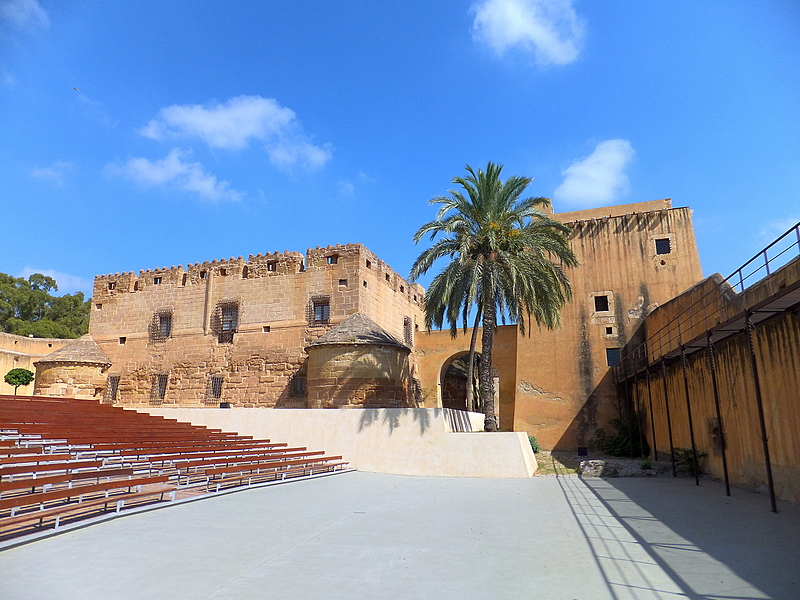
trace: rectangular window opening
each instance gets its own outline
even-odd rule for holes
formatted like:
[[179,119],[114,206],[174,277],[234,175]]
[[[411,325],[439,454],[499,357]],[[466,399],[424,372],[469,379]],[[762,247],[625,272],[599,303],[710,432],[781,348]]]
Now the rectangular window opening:
[[118,391],[120,379],[120,376],[116,375],[114,376],[109,376],[107,389],[105,403],[110,404],[115,404],[117,400],[118,396]]
[[160,285],[162,282],[162,277],[154,277],[154,285]]
[[116,287],[116,282],[109,282],[108,285],[108,290],[114,290]]
[[162,404],[166,394],[168,378],[167,374],[158,374],[153,377],[150,400],[152,404],[158,405]]
[[608,296],[604,295],[599,295],[594,297],[595,312],[605,312],[609,311],[609,301]]
[[335,254],[333,255],[326,256],[327,264],[337,264],[338,262],[338,255]]
[[275,272],[277,268],[277,262],[275,261],[271,261],[267,262],[267,271],[270,272]]
[[271,326],[267,325],[266,325],[262,327],[262,331],[265,333],[269,333],[271,330]]
[[121,345],[125,345],[127,341],[127,338],[123,336],[124,337],[119,337],[119,344]]
[[606,335],[612,335],[613,333],[613,327],[606,327],[605,330]]
[[219,376],[211,376],[209,380],[209,384],[207,392],[207,399],[215,403],[222,397],[223,377]]
[[371,269],[372,264],[370,260],[368,258],[365,263],[367,269]]
[[671,254],[671,243],[669,238],[662,238],[660,239],[655,239],[656,254],[660,255],[665,254]]
[[606,348],[607,364],[609,367],[617,365],[620,361],[620,348]]
[[403,324],[404,341],[407,346],[413,346],[413,324],[411,318],[405,316]]
[[200,279],[206,279],[207,275],[207,273],[204,269],[203,271],[200,271]]
[[234,335],[238,327],[238,304],[234,303],[220,304],[218,310],[218,343],[232,343]]
[[338,285],[343,287],[347,287],[348,283],[348,280],[346,279],[339,279],[338,281]]

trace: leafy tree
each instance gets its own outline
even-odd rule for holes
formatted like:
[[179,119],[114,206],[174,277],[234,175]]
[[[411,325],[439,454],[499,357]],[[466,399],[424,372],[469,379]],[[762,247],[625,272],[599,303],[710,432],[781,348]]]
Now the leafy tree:
[[89,311],[90,303],[85,300],[82,292],[60,296],[54,296],[50,293],[58,290],[56,282],[53,278],[37,273],[31,275],[27,280],[0,273],[0,330],[19,335],[40,337],[76,338],[88,332]]
[[27,369],[21,368],[13,368],[4,377],[4,381],[8,384],[14,386],[14,395],[16,396],[18,387],[29,385],[34,379],[34,373]]
[[500,178],[502,166],[489,162],[485,171],[467,166],[467,177],[454,177],[453,182],[462,188],[448,191],[449,195],[434,198],[429,202],[441,205],[436,218],[421,227],[413,239],[418,243],[427,233],[434,239],[441,234],[442,238],[421,254],[412,267],[410,279],[414,281],[429,270],[439,258],[449,258],[450,262],[431,282],[425,297],[426,324],[429,329],[447,322],[453,335],[457,332],[459,320],[466,331],[468,317],[475,309],[476,319],[473,331],[482,320],[482,351],[479,369],[481,398],[485,414],[485,431],[496,431],[498,425],[494,416],[494,391],[492,361],[493,339],[498,318],[505,324],[507,318],[516,323],[524,335],[527,320],[552,329],[560,325],[560,308],[571,298],[571,288],[564,269],[578,266],[567,238],[568,228],[539,210],[550,205],[549,199],[538,197],[520,198],[532,179],[518,176],[509,177],[504,183]]

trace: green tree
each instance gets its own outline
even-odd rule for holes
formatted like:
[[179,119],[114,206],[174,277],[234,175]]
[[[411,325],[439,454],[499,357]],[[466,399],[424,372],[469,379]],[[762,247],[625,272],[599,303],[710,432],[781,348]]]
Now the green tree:
[[539,326],[551,329],[560,325],[560,308],[571,298],[571,289],[565,270],[578,265],[567,238],[569,229],[541,211],[550,205],[549,199],[538,197],[521,198],[531,179],[517,176],[509,177],[504,183],[500,177],[503,166],[489,162],[485,171],[467,166],[467,176],[452,179],[461,189],[449,190],[448,195],[434,198],[429,202],[441,205],[435,219],[421,227],[413,237],[417,243],[426,235],[442,237],[420,255],[412,267],[410,278],[414,282],[441,258],[449,258],[450,262],[431,282],[425,297],[426,324],[429,329],[447,322],[453,335],[457,333],[459,320],[466,332],[470,311],[476,311],[474,330],[482,320],[482,351],[479,366],[480,393],[485,415],[485,431],[496,431],[492,359],[493,339],[498,320],[515,322],[524,335],[527,322],[534,320]]
[[34,373],[27,369],[21,368],[13,368],[4,377],[4,381],[8,384],[14,386],[14,395],[16,396],[18,387],[29,385],[34,379]]
[[77,338],[88,332],[89,311],[90,303],[85,300],[82,292],[60,296],[54,296],[50,293],[58,290],[56,282],[53,278],[38,273],[32,274],[27,280],[0,273],[0,329],[5,332],[19,335],[39,337]]

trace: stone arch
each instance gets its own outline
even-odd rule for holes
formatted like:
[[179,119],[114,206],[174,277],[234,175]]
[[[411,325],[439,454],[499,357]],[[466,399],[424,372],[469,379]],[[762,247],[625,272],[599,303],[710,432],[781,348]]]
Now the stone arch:
[[[466,410],[466,392],[467,378],[466,371],[468,351],[460,351],[451,355],[448,359],[444,361],[440,370],[439,379],[440,400],[442,408],[451,408],[461,410]],[[493,373],[495,380],[495,406],[497,411],[498,403],[499,378],[497,369],[493,366]],[[481,352],[475,352],[476,363],[480,362]],[[478,373],[476,364],[475,373],[475,385],[477,386]],[[479,412],[482,407],[478,406]]]

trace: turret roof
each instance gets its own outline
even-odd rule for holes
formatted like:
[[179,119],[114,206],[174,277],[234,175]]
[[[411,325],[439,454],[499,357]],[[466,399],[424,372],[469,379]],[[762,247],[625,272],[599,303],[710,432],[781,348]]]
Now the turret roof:
[[42,358],[34,364],[41,363],[50,363],[55,362],[109,365],[113,364],[88,333],[80,338],[72,341],[62,348],[51,353]]
[[371,345],[390,346],[408,349],[408,347],[399,341],[384,329],[362,313],[356,313],[335,326],[324,335],[306,347],[329,345]]

